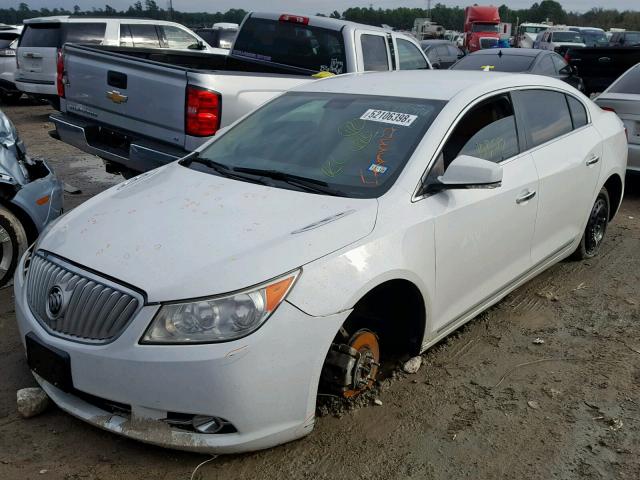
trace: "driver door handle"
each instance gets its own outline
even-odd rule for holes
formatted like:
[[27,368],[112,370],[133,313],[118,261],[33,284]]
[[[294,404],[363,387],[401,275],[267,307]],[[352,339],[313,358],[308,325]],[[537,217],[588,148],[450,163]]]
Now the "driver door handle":
[[530,200],[535,197],[536,193],[536,191],[532,190],[528,190],[528,191],[517,198],[516,201],[517,204],[521,204],[526,202]]
[[600,158],[598,155],[593,154],[586,162],[586,165],[589,166],[596,164],[599,162]]

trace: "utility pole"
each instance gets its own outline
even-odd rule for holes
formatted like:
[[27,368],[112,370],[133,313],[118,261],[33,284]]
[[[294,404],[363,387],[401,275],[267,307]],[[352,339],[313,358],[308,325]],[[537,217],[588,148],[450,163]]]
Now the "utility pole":
[[173,20],[173,13],[172,0],[169,0],[169,20]]
[[427,0],[427,6],[428,18],[431,19],[431,0]]

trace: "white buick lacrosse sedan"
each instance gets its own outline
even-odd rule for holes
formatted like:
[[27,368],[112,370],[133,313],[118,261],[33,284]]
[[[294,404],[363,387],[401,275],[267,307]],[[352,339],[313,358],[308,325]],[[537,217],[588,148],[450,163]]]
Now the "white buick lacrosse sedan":
[[105,191],[58,220],[24,256],[15,276],[16,313],[29,364],[38,382],[60,408],[96,426],[146,442],[186,450],[223,453],[265,448],[304,436],[312,430],[318,390],[351,397],[373,385],[382,364],[390,358],[418,354],[545,269],[568,256],[587,258],[596,255],[623,195],[628,146],[621,121],[566,84],[548,77],[460,71],[402,71],[339,76],[305,85],[276,98],[234,124],[190,156]]

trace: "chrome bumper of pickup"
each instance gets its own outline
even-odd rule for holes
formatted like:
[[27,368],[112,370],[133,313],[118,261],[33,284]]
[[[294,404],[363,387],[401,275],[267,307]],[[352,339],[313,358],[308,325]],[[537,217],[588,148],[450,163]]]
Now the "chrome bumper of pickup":
[[58,139],[88,153],[95,155],[120,167],[136,172],[145,172],[174,161],[188,154],[189,152],[161,142],[140,138],[132,138],[127,151],[90,140],[91,136],[88,132],[98,129],[98,126],[82,118],[66,114],[54,114],[49,117],[55,126]]

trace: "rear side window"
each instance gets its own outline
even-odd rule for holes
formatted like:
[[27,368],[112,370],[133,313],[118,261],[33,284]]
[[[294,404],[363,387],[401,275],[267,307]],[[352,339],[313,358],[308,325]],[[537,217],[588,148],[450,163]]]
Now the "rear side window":
[[518,138],[514,110],[509,96],[501,95],[482,102],[467,113],[457,126],[443,149],[444,163],[444,170],[458,155],[467,155],[495,162],[500,162],[514,156],[519,153]]
[[[403,39],[398,39],[397,41],[399,60],[399,66],[401,70],[408,70],[427,69],[428,67],[427,62],[418,47],[417,47],[412,43]],[[444,48],[444,52],[440,55],[446,56],[448,51]],[[439,50],[442,47],[438,47]]]
[[13,33],[1,33],[0,31],[0,49],[4,49],[9,48],[12,43],[18,38],[19,38],[19,34]]
[[386,37],[378,35],[363,34],[361,37],[361,44],[364,69],[366,71],[384,71],[389,70],[389,59],[387,49]]
[[186,49],[197,44],[198,40],[187,32],[177,27],[165,25],[160,27],[163,32],[165,42],[168,48],[179,49]]
[[573,125],[574,129],[576,129],[586,125],[588,123],[588,119],[586,110],[582,103],[574,97],[567,95],[567,99],[571,115],[573,121]]
[[572,120],[564,93],[545,90],[526,90],[516,92],[519,106],[525,124],[523,129],[526,135],[529,149],[535,147],[572,131]]
[[314,72],[327,71],[336,74],[346,73],[346,64],[345,51],[342,33],[338,31],[285,21],[270,20],[250,17],[244,23],[234,44],[233,55],[300,68]]
[[155,25],[147,24],[122,24],[120,31],[120,45],[123,46],[158,48],[161,46],[157,30]]
[[555,67],[559,74],[563,68],[564,69],[568,64],[567,63],[560,55],[553,53],[551,57],[555,66]]
[[633,69],[623,76],[610,87],[609,92],[613,93],[630,94],[640,94],[640,66],[633,67]]
[[57,48],[61,46],[62,38],[62,31],[60,23],[41,23],[36,24],[30,24],[26,25],[23,32],[19,43],[19,47],[52,47]]
[[63,43],[94,44],[101,44],[104,39],[106,27],[106,23],[68,23],[63,28]]

